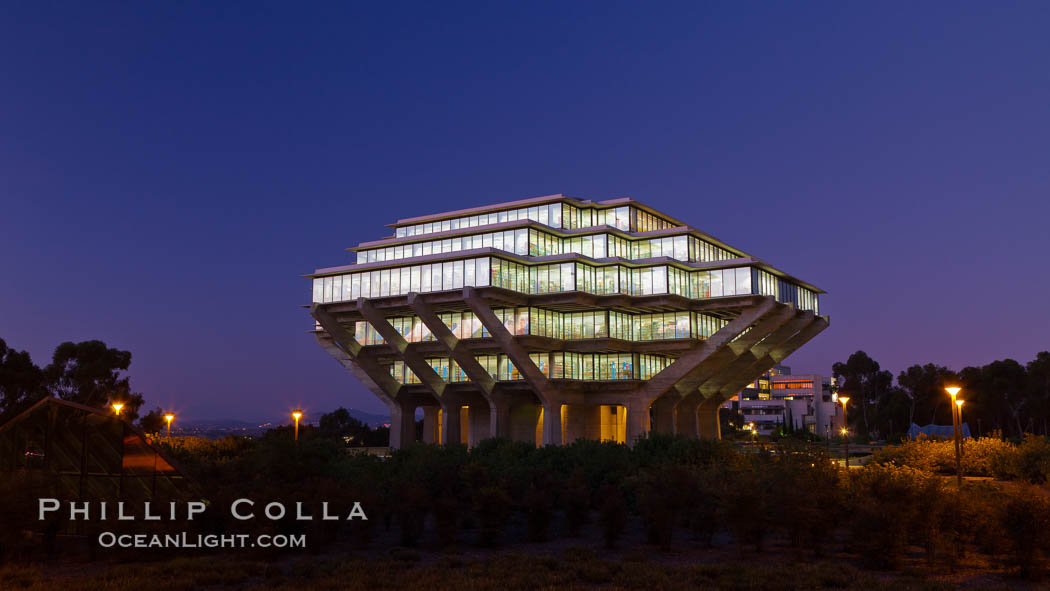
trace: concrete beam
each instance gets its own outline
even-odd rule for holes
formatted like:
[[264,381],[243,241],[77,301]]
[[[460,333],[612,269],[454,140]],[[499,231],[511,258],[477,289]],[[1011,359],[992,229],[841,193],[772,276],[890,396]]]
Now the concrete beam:
[[[393,378],[386,369],[380,365],[371,354],[362,352],[362,347],[352,334],[339,323],[318,304],[314,304],[311,314],[321,325],[335,346],[334,352],[320,334],[316,335],[317,340],[331,354],[389,406],[400,392],[402,385]],[[335,351],[340,352],[341,356],[336,356]]]
[[816,315],[811,311],[796,310],[794,317],[753,347],[752,350],[756,357],[760,358],[768,354],[776,347],[805,327],[810,324]]
[[795,316],[795,310],[792,306],[780,303],[776,305],[774,310],[765,316],[739,337],[730,342],[730,347],[735,353],[740,354],[750,349],[771,333],[775,331]]
[[516,342],[513,336],[499,320],[489,306],[478,294],[474,288],[468,286],[463,289],[463,299],[492,336],[504,354],[513,362],[540,399],[545,405],[555,395],[556,389],[530,358],[527,351]]
[[413,349],[403,336],[364,298],[358,298],[357,303],[357,309],[362,315],[383,338],[390,349],[403,360],[406,366],[411,369],[424,385],[433,392],[436,397],[440,399],[443,394],[447,384],[427,362],[423,356]]
[[451,357],[460,367],[472,382],[487,395],[491,395],[495,388],[496,381],[480,364],[464,343],[457,338],[426,302],[424,297],[419,294],[409,293],[408,298],[409,306],[426,326]]
[[[695,346],[654,376],[635,393],[647,406],[680,383],[699,367],[710,357],[725,347],[735,338],[754,323],[774,309],[776,302],[772,297],[767,297],[754,307],[744,312],[710,337]],[[684,388],[688,391],[692,388]]]

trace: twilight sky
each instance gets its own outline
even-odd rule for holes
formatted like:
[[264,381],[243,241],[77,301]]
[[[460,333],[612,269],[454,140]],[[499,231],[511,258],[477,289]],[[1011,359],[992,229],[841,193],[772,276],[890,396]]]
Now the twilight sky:
[[1010,356],[1025,363],[1050,344],[1050,4],[1044,2],[708,3],[529,2],[514,8],[502,3],[281,3],[142,3],[138,6],[9,2],[0,11],[0,328],[0,337],[45,365],[58,342],[96,338],[133,353],[132,384],[154,406],[178,409],[184,418],[270,418],[300,404],[313,416],[341,405],[374,412],[386,409],[308,336],[310,286],[304,272],[353,261],[344,248],[393,233],[382,226],[403,217],[555,193],[597,200],[629,196],[661,209],[828,291],[820,303],[832,326],[786,362],[796,371],[829,374],[831,364],[862,348],[894,373],[913,363],[935,362],[958,369]]

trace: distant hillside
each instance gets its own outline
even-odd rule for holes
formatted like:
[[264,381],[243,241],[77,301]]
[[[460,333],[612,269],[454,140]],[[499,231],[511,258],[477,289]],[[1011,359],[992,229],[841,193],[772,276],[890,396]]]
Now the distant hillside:
[[[272,426],[292,423],[290,416],[280,416],[265,420],[251,421],[229,418],[203,419],[189,419],[182,421],[180,427],[189,428],[256,429],[263,425]],[[347,410],[352,417],[374,428],[389,423],[390,419],[389,415],[374,414],[352,408]],[[304,417],[304,423],[311,424],[316,424],[322,415],[335,409],[333,409]]]

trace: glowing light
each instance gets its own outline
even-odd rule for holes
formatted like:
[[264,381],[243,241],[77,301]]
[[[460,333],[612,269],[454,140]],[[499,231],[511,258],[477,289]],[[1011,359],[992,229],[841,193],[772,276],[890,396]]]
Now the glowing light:
[[948,386],[950,387],[945,387],[945,389],[950,396],[954,399],[957,395],[961,388],[956,386]]
[[964,402],[963,400],[956,400],[955,402],[957,406],[961,408],[963,406]]
[[294,440],[298,441],[299,426],[299,422],[304,413],[301,410],[297,409],[290,413],[295,422],[294,431]]
[[121,403],[112,403],[111,406],[114,410],[116,415],[119,416],[120,413],[125,404]]

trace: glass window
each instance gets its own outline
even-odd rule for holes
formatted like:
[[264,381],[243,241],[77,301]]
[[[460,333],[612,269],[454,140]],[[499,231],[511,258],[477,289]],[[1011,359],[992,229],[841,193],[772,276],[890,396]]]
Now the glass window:
[[451,263],[452,269],[452,278],[451,287],[455,289],[462,288],[464,284],[464,271],[463,269],[464,265],[463,261],[455,261]]
[[736,281],[736,294],[741,295],[752,293],[750,268],[745,267],[735,269]]
[[421,292],[428,292],[433,291],[432,286],[432,264],[427,264],[422,266],[421,271]]

